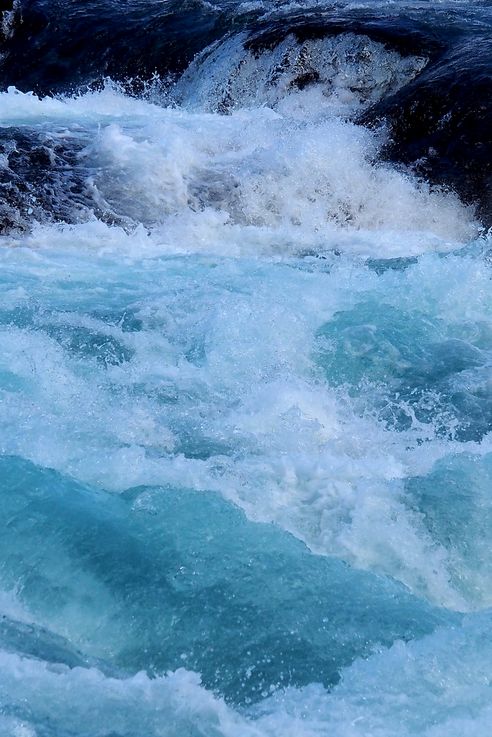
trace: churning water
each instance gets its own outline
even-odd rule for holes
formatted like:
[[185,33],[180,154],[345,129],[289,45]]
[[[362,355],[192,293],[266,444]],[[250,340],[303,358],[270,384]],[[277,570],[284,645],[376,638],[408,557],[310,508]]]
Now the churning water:
[[[492,48],[490,2],[290,2],[215,3],[119,2],[64,3],[20,0],[4,11],[0,109],[0,736],[15,737],[490,737],[492,726],[492,244],[487,234],[490,137],[473,140],[491,110],[482,88],[485,47]],[[412,96],[435,113],[448,59],[469,79],[471,43],[478,87],[462,89],[429,139],[421,123],[393,121],[389,109]],[[467,117],[459,106],[471,100]]]

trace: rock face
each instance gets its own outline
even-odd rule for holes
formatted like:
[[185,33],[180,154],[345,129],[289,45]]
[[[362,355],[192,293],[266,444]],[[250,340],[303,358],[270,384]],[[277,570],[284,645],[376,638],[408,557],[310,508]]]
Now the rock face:
[[414,167],[417,172],[432,182],[446,185],[456,190],[464,200],[477,205],[479,215],[485,224],[492,225],[492,39],[469,40],[446,51],[427,67],[421,75],[392,97],[382,101],[364,116],[364,122],[372,124],[385,119],[391,126],[392,139],[386,150],[388,157]]

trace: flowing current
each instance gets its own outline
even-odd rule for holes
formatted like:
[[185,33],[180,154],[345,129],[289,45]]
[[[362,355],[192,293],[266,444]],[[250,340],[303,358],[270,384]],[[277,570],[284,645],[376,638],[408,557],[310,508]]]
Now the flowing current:
[[0,81],[0,737],[490,737],[492,730],[492,330],[491,151],[492,8],[489,2],[450,0],[367,2],[213,2],[24,0],[4,4]]

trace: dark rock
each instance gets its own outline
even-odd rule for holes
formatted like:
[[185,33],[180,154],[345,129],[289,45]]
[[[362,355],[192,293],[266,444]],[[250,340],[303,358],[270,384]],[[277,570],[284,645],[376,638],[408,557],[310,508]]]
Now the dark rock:
[[411,166],[420,174],[432,182],[455,189],[466,202],[477,204],[479,214],[485,224],[492,225],[492,37],[490,38],[469,40],[445,52],[434,62],[430,63],[420,76],[390,98],[382,101],[366,114],[362,120],[366,124],[374,124],[384,120],[390,122],[392,138],[385,151],[389,158]]

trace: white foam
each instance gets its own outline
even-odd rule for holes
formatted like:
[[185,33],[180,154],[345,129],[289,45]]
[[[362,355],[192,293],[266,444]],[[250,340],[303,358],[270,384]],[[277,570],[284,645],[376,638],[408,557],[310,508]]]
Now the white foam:
[[[98,206],[111,217],[122,217],[131,229],[142,224],[151,229],[153,250],[162,253],[204,252],[226,255],[287,255],[308,249],[323,250],[336,247],[354,253],[384,257],[411,255],[431,250],[447,250],[469,240],[476,231],[471,211],[463,206],[455,195],[435,190],[406,173],[376,162],[383,138],[359,126],[332,117],[301,122],[267,108],[237,111],[229,116],[175,110],[132,99],[112,88],[71,99],[42,99],[12,91],[0,94],[0,117],[6,125],[56,126],[58,134],[93,141],[80,155],[80,167],[87,169],[86,185]],[[104,240],[118,240],[118,235],[109,235]],[[122,248],[129,241],[121,235]],[[137,248],[143,240],[137,235]]]
[[261,732],[201,686],[199,676],[181,669],[165,677],[152,679],[142,672],[128,679],[108,678],[96,669],[70,668],[59,665],[52,665],[0,651],[0,700],[15,706],[14,712],[21,716],[0,721],[0,735],[3,726],[17,730],[9,734],[37,735],[37,725],[49,723],[53,734],[82,734],[81,725],[84,725],[84,733],[99,736],[111,733],[126,735],[146,734],[150,737],[183,737],[183,735],[211,737],[260,737]]

